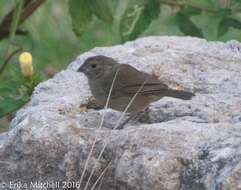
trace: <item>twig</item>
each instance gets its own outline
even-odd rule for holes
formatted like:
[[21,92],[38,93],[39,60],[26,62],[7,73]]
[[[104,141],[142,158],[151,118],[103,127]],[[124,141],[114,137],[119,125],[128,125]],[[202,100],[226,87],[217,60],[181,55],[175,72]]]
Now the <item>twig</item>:
[[[1,25],[0,23],[0,28],[4,27],[2,28],[6,29],[11,29],[9,28],[12,22],[14,14],[15,9],[14,9],[8,13],[3,19]],[[25,9],[25,7],[33,0],[25,0],[24,3],[23,9]]]
[[47,0],[36,0],[35,2],[31,3],[27,6],[26,7],[22,14],[20,19],[20,23],[24,22],[38,7],[46,1]]
[[[30,0],[25,0],[23,8],[18,25],[24,22],[38,7],[46,1],[47,0],[34,0],[36,1]],[[10,32],[11,24],[13,20],[14,14],[14,10],[12,10],[5,16],[1,24],[0,25],[0,39],[2,39],[8,36]],[[19,32],[19,30],[17,30],[17,35]]]
[[0,75],[1,75],[7,65],[13,56],[19,52],[22,51],[22,48],[20,48],[16,50],[11,53],[6,59],[0,69]]

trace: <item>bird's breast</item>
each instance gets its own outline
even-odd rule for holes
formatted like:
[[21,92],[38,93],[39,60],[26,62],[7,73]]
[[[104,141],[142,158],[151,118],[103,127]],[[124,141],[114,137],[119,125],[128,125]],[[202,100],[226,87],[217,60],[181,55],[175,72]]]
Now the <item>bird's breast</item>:
[[89,83],[90,89],[92,94],[99,104],[104,105],[105,105],[107,97],[108,97],[108,95],[102,85],[99,81],[94,81],[96,82],[89,81]]

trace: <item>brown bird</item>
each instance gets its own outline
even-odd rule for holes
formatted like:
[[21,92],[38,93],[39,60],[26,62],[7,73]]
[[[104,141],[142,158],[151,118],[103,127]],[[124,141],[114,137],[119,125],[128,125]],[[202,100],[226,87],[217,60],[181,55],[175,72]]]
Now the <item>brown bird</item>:
[[[165,84],[160,81],[157,77],[138,70],[135,68],[127,64],[120,64],[115,60],[109,57],[100,55],[88,58],[80,67],[78,71],[84,73],[88,79],[88,81],[92,94],[99,104],[104,105],[106,104],[107,99],[113,80],[114,82],[108,107],[123,112],[134,96],[136,95],[134,100],[126,112],[133,113],[137,113],[145,109],[149,104],[162,98],[163,97],[171,97],[186,100],[190,100],[194,95],[193,93],[181,90],[175,90],[170,88]],[[116,76],[114,81],[115,74]]]

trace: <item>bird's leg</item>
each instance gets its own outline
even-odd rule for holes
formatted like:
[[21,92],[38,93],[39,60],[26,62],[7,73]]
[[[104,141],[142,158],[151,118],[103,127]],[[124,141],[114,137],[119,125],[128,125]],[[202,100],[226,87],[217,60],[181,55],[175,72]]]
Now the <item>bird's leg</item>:
[[121,124],[117,127],[115,128],[117,129],[120,130],[118,129],[123,129],[126,124],[131,120],[134,118],[135,118],[136,114],[131,114],[123,123],[119,123]]
[[119,125],[116,129],[123,129],[126,124],[131,120],[133,119],[134,120],[138,120],[144,113],[148,111],[148,108],[145,108],[145,109],[141,111],[130,115],[124,122]]

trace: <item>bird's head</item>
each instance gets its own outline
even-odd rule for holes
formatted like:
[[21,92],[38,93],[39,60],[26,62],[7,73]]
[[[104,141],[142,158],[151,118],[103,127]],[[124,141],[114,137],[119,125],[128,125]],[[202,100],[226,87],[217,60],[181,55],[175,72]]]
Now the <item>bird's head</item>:
[[77,71],[79,72],[83,72],[87,77],[89,79],[99,78],[100,77],[108,73],[109,72],[113,71],[113,70],[118,64],[115,60],[109,57],[104,56],[100,55],[92,57],[86,59],[84,63],[83,63]]

